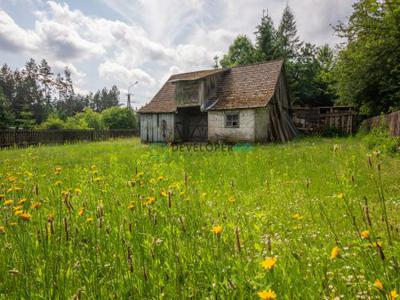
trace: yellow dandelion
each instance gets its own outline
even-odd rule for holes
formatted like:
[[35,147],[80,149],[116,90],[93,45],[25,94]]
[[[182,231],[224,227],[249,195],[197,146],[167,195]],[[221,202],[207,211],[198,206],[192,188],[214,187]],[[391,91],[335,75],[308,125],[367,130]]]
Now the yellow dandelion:
[[79,216],[83,216],[85,213],[85,208],[80,208],[78,212],[78,214]]
[[297,213],[296,213],[292,215],[292,218],[296,220],[302,220],[304,218],[301,214]]
[[270,289],[267,291],[263,290],[257,293],[259,297],[260,298],[264,300],[275,300],[277,297],[276,293]]
[[96,177],[95,179],[94,177],[94,182],[98,182],[102,180],[102,178],[100,177]]
[[158,181],[161,181],[165,179],[165,177],[163,176],[159,176],[158,179]]
[[15,226],[19,224],[16,222],[10,222],[9,225],[11,226]]
[[0,194],[0,199],[4,199],[5,198],[5,194]]
[[28,201],[27,200],[26,198],[21,198],[18,202],[18,204],[23,204]]
[[223,230],[222,226],[218,225],[214,226],[213,226],[211,230],[211,232],[212,232],[217,235],[220,235],[223,231]]
[[33,177],[33,173],[29,172],[30,171],[25,171],[24,174],[29,177],[31,177],[29,178]]
[[86,222],[91,223],[89,222],[93,222],[94,218],[93,220],[93,217],[88,217],[90,218],[87,218]]
[[41,207],[41,203],[37,202],[36,202],[32,204],[31,207],[33,209],[39,209]]
[[19,205],[12,208],[14,209],[12,210],[17,211],[22,210],[23,206],[21,205]]
[[344,193],[338,193],[336,196],[337,198],[341,200],[344,199],[345,196]]
[[135,206],[134,202],[132,202],[128,205],[128,209],[132,210],[136,207]]
[[0,234],[4,234],[5,232],[5,227],[4,226],[0,226]]
[[163,190],[160,194],[162,195],[160,196],[167,197],[168,197],[168,193],[164,191]]
[[339,257],[340,257],[341,251],[341,249],[337,246],[336,246],[332,248],[331,253],[331,259],[335,259]]
[[376,247],[382,248],[383,244],[382,241],[378,241],[380,240],[376,241],[372,244]]
[[228,201],[231,203],[235,203],[236,201],[235,197],[232,196],[228,198]]
[[368,239],[370,235],[369,231],[367,230],[363,230],[365,231],[361,231],[360,236],[365,239]]
[[64,197],[69,197],[70,195],[70,191],[68,190],[66,191],[61,191],[61,195]]
[[56,186],[61,186],[63,182],[60,180],[57,181],[53,184]]
[[147,201],[144,202],[143,205],[148,206],[155,202],[156,201],[155,197],[148,197]]
[[9,206],[11,206],[12,205],[14,201],[9,199],[10,200],[5,200],[4,203],[4,205]]
[[74,190],[76,195],[80,195],[82,192],[83,191],[79,188],[75,188]]
[[392,290],[389,294],[390,298],[389,299],[393,300],[398,299],[399,296],[395,288],[394,290]]
[[273,269],[275,267],[277,260],[277,258],[275,257],[267,257],[266,259],[261,262],[261,265],[263,269],[268,270]]
[[374,286],[380,290],[383,290],[384,288],[384,287],[382,283],[379,279],[376,279],[374,283]]
[[27,212],[22,212],[19,216],[22,220],[27,221],[29,221],[31,217],[31,215]]

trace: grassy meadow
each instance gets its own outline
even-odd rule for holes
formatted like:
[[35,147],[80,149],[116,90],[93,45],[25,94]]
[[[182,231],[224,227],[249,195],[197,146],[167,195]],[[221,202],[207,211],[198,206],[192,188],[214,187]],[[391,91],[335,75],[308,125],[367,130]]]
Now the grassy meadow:
[[359,138],[326,139],[309,138],[287,144],[247,147],[210,151],[179,150],[159,145],[141,145],[138,140],[121,140],[97,143],[0,150],[0,299],[397,299],[400,292],[400,157],[370,151]]

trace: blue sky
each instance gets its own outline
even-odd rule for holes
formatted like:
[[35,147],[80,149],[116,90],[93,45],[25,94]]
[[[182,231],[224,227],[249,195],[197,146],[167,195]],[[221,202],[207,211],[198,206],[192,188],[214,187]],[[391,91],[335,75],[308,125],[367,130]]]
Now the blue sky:
[[247,34],[251,39],[264,9],[271,15],[275,23],[279,22],[283,8],[288,2],[295,14],[300,37],[304,40],[318,44],[328,43],[333,45],[339,41],[334,35],[330,25],[340,20],[345,21],[351,13],[353,0],[199,0],[80,0],[58,1],[32,0],[0,0],[0,64],[7,63],[13,68],[20,68],[31,56],[37,60],[44,58],[50,62],[55,72],[59,72],[65,65],[71,69],[74,82],[79,92],[84,93],[115,84],[122,90],[121,103],[124,101],[127,86],[132,82],[139,81],[134,90],[136,106],[140,106],[149,100],[170,75],[179,72],[208,68],[212,66],[214,55],[222,56],[233,39],[239,34]]

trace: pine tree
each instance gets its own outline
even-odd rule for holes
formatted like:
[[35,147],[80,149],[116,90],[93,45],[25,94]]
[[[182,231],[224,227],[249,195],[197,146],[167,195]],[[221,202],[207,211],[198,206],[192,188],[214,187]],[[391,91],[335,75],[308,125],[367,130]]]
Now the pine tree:
[[12,112],[10,103],[3,93],[3,90],[0,86],[0,129],[5,129],[14,125],[15,118]]
[[297,30],[295,18],[293,13],[289,6],[286,6],[283,12],[282,18],[277,32],[277,41],[278,45],[277,48],[279,52],[280,56],[286,60],[295,60],[302,45],[298,36],[297,35]]
[[48,63],[45,59],[42,59],[42,60],[39,67],[39,81],[41,86],[42,92],[45,98],[46,106],[50,106],[53,93],[54,85],[55,85],[51,68]]
[[73,96],[75,94],[73,86],[73,84],[71,76],[71,72],[69,68],[67,67],[65,67],[64,72],[64,77],[65,87],[67,95],[67,97]]
[[15,82],[13,72],[6,63],[1,67],[0,72],[0,87],[1,87],[6,98],[11,102],[12,102],[15,96]]
[[277,32],[275,28],[271,17],[270,17],[267,12],[266,16],[265,13],[261,19],[261,23],[256,28],[256,33],[255,31],[256,39],[257,61],[266,61],[275,59],[279,57],[278,45],[277,40]]
[[42,92],[39,86],[39,68],[36,63],[34,59],[30,59],[26,64],[24,69],[22,73],[23,75],[23,84],[24,98],[25,100],[23,105],[29,109],[37,123],[39,124],[47,118],[46,109]]
[[113,85],[109,91],[109,100],[108,107],[118,106],[119,104],[119,100],[120,92],[116,85]]

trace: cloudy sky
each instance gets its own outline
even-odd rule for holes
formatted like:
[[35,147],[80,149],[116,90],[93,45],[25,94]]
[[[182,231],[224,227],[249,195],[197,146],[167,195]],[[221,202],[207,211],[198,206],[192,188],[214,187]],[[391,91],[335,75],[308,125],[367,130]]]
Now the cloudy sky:
[[318,44],[329,43],[333,45],[338,42],[330,26],[340,20],[345,20],[351,13],[353,0],[178,0],[74,0],[56,1],[34,0],[0,0],[0,64],[7,63],[14,68],[20,68],[31,57],[37,59],[46,58],[57,72],[68,65],[73,75],[73,81],[81,93],[116,84],[124,93],[131,82],[140,81],[134,90],[136,106],[146,103],[169,76],[177,72],[208,68],[213,65],[213,57],[224,53],[233,39],[239,34],[244,33],[252,38],[255,27],[259,22],[264,9],[271,15],[275,23],[279,22],[283,8],[288,2],[295,14],[300,37],[307,41]]

